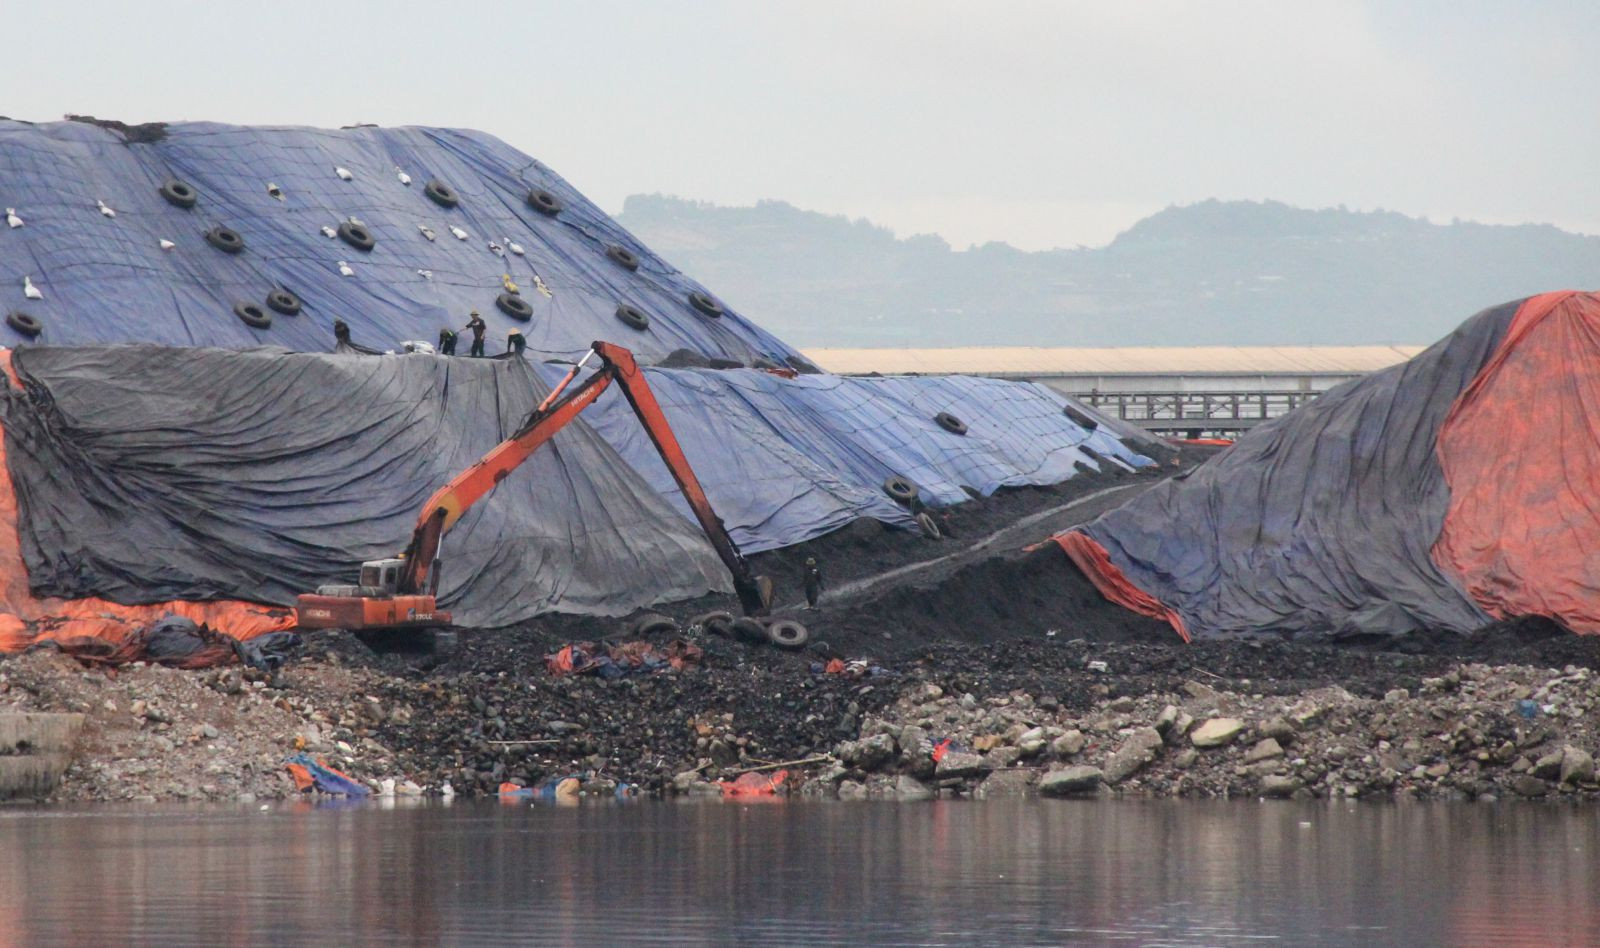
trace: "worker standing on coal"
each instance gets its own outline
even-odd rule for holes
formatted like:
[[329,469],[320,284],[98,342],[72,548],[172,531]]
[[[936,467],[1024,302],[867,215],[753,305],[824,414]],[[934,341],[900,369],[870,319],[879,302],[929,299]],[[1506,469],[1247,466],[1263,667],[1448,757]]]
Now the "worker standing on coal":
[[486,324],[476,310],[471,310],[469,322],[464,328],[472,331],[473,339],[469,353],[470,357],[483,357],[485,353],[485,342]]
[[803,583],[808,608],[815,609],[818,603],[822,586],[822,575],[814,557],[806,557],[804,568]]

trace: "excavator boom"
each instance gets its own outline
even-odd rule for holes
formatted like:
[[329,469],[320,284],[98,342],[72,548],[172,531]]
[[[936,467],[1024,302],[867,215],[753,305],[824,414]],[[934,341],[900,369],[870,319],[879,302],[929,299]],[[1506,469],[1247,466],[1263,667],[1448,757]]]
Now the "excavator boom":
[[[469,509],[596,400],[612,384],[617,383],[679,487],[706,536],[731,573],[743,610],[749,615],[764,614],[771,600],[771,583],[751,575],[748,565],[715,513],[630,350],[597,340],[591,351],[526,418],[516,432],[433,494],[423,506],[408,546],[399,559],[393,582],[348,587],[326,587],[300,597],[297,612],[301,628],[343,627],[358,628],[448,625],[450,616],[435,609],[439,546],[442,536]],[[599,369],[570,392],[562,393],[592,356],[600,359]],[[377,561],[367,567],[397,561]]]

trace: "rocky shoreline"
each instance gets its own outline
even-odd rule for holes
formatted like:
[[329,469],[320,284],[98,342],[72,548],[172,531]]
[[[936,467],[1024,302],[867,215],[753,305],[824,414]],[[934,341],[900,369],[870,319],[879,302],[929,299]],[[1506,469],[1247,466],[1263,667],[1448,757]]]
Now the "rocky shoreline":
[[[54,801],[270,800],[297,794],[283,763],[300,751],[324,760],[379,793],[493,795],[505,784],[610,797],[620,786],[642,795],[723,795],[723,784],[745,773],[788,773],[779,793],[843,799],[1121,794],[1127,797],[1449,799],[1600,799],[1593,754],[1600,748],[1600,651],[1564,633],[1519,643],[1512,629],[1473,645],[1418,654],[1272,642],[1207,643],[1196,645],[1054,641],[930,647],[918,658],[828,675],[817,656],[776,651],[703,635],[704,665],[610,680],[552,676],[542,666],[546,648],[514,632],[478,638],[460,654],[430,668],[372,654],[349,637],[319,638],[276,676],[236,667],[191,672],[136,664],[122,669],[86,668],[62,654],[40,651],[0,660],[0,711],[70,711],[87,715],[75,760]],[[1477,661],[1462,651],[1525,653],[1526,661]]]

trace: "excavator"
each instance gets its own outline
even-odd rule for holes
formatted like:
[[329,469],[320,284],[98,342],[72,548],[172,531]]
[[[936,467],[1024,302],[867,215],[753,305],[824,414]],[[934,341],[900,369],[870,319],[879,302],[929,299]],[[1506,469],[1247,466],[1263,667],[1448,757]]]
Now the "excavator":
[[[597,341],[510,436],[433,494],[423,506],[407,548],[397,556],[362,563],[358,585],[324,585],[297,598],[296,617],[300,629],[338,628],[358,632],[449,627],[452,614],[439,609],[436,598],[440,573],[439,548],[441,537],[460,517],[616,382],[681,490],[704,533],[731,574],[741,607],[747,617],[765,616],[771,605],[773,586],[769,577],[755,576],[712,508],[631,351],[607,342]],[[591,359],[599,359],[599,368],[568,394],[562,394]]]

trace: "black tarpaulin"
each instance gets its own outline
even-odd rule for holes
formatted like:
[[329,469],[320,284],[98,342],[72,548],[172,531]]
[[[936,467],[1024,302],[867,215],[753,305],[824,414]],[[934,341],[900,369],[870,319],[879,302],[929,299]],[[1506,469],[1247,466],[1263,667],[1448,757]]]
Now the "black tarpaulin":
[[[12,366],[23,389],[1,399],[9,471],[17,498],[20,547],[33,594],[73,598],[93,595],[124,603],[228,598],[282,604],[324,582],[354,582],[359,562],[403,549],[424,499],[510,433],[548,389],[522,360],[486,360],[143,347],[30,348],[13,353]],[[580,420],[561,432],[444,537],[441,600],[462,625],[488,627],[520,621],[545,611],[618,615],[649,603],[729,590],[727,573],[696,527],[682,518]]]

